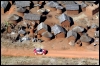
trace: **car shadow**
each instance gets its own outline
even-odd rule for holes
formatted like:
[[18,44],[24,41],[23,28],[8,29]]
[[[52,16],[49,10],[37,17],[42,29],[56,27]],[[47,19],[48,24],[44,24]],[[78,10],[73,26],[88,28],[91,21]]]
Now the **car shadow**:
[[48,54],[48,51],[46,51],[46,54]]

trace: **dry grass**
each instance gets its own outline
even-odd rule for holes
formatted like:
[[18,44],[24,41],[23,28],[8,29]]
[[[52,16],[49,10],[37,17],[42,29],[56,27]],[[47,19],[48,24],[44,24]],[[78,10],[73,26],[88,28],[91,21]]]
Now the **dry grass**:
[[[57,57],[59,58],[44,57],[38,57],[40,58],[36,57],[19,57],[5,56],[1,56],[1,65],[99,65],[99,60],[97,59],[90,59],[92,58],[88,59],[84,59],[70,58],[63,58]],[[10,60],[10,61],[9,62],[9,60]]]
[[37,42],[26,41],[22,42],[17,42],[11,43],[10,39],[9,41],[7,38],[5,43],[5,39],[1,38],[1,47],[12,48],[19,48],[24,49],[25,48],[29,49],[38,48],[38,47],[43,48],[43,45],[41,43]]

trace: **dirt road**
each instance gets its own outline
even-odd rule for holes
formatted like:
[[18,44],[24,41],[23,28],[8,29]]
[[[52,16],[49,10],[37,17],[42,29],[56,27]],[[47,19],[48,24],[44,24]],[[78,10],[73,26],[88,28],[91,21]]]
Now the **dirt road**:
[[[94,58],[99,59],[99,52],[95,51],[78,51],[66,50],[62,51],[62,50],[57,51],[59,50],[49,50],[47,55],[44,56],[51,57],[60,57],[73,58]],[[1,55],[5,55],[14,56],[27,56],[34,57],[35,56],[32,49],[26,50],[28,49],[13,49],[1,48]],[[41,56],[40,54],[39,56]],[[36,57],[37,57],[37,56],[36,55]]]
[[70,51],[48,51],[50,52],[46,55],[49,56],[62,57],[77,58],[99,58],[99,52],[95,52],[91,51],[93,52],[87,51],[88,52],[84,51],[72,51],[68,50]]

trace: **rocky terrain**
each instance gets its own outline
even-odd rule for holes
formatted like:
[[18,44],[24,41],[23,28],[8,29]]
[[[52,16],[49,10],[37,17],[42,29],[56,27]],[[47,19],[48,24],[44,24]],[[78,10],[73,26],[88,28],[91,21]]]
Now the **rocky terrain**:
[[[96,1],[93,2],[83,1],[44,1],[1,1],[1,51],[1,55],[8,55],[21,56],[26,52],[27,52],[26,56],[34,56],[34,54],[30,51],[33,51],[34,48],[42,48],[47,49],[50,54],[48,53],[47,56],[53,56],[54,53],[57,52],[57,50],[60,51],[62,52],[60,53],[64,53],[63,51],[70,52],[76,52],[76,54],[78,50],[79,53],[83,51],[92,53],[93,54],[90,58],[95,58],[98,59],[99,57],[98,50],[99,52],[99,10],[98,12],[99,5],[98,7],[99,3]],[[63,57],[59,52],[58,52],[58,56],[56,53],[55,57],[59,57]],[[64,54],[64,57],[74,57],[69,54],[68,52],[69,55],[66,55],[67,53]],[[92,4],[93,8],[90,8],[90,11],[86,8],[91,7]],[[89,58],[90,57],[86,52],[87,56],[86,58]],[[73,56],[78,58],[80,57],[80,53],[79,56]],[[71,8],[67,7],[69,6],[73,8]],[[85,57],[84,55],[81,57]],[[52,52],[50,51],[54,51],[55,52]],[[89,14],[87,13],[88,11],[89,13]],[[73,55],[75,53],[71,54]],[[76,6],[71,6],[74,5]],[[13,52],[16,51],[15,53]],[[83,7],[84,5],[84,9]],[[94,53],[95,51],[96,53]],[[94,54],[96,54],[95,56]],[[69,5],[66,5],[67,4]],[[20,54],[21,53],[23,54]]]

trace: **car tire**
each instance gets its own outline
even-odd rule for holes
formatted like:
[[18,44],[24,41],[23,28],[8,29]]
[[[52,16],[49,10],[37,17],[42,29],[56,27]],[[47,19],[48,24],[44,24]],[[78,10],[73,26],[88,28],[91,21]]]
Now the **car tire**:
[[37,55],[37,53],[34,54]]
[[45,55],[45,53],[42,54]]

